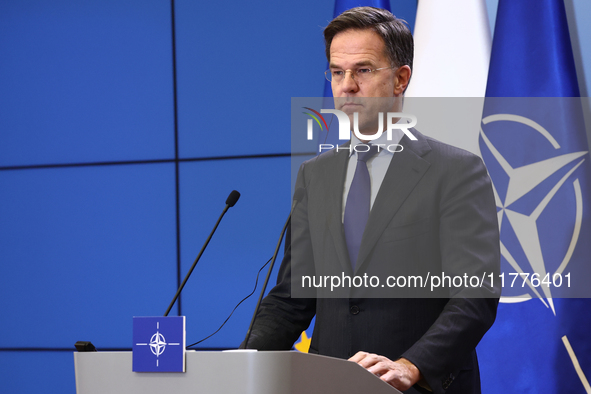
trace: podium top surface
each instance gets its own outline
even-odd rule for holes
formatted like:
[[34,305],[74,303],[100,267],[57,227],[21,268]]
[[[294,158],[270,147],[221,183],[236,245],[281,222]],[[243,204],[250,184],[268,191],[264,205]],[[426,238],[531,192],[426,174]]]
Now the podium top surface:
[[355,363],[340,359],[296,352],[271,351],[265,352],[209,352],[187,351],[186,356],[186,373],[142,373],[132,372],[132,352],[100,352],[74,353],[77,394],[98,394],[123,393],[164,394],[168,392],[183,393],[230,393],[263,394],[309,394],[335,392],[346,394],[350,393],[369,392],[377,394],[393,394],[401,393]]

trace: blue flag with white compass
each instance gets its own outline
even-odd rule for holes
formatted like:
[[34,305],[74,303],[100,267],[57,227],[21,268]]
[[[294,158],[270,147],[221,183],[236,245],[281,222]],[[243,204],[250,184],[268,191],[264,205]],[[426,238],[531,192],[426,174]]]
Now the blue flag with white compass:
[[591,164],[583,115],[583,105],[590,105],[580,97],[563,0],[500,0],[493,42],[485,104],[479,137],[480,153],[488,169],[494,187],[501,237],[503,294],[495,324],[479,345],[479,353],[486,356],[481,361],[483,393],[590,393],[591,363],[591,285]]

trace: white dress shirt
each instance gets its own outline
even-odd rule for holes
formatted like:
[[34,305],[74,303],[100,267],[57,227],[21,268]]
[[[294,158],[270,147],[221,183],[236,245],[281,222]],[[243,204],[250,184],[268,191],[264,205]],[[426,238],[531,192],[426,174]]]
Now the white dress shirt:
[[[373,206],[374,202],[385,176],[391,161],[394,154],[386,148],[390,145],[400,144],[399,143],[404,134],[402,130],[398,129],[392,129],[392,140],[387,140],[387,133],[384,132],[380,137],[366,144],[381,145],[379,153],[368,160],[367,165],[370,177],[371,190],[370,211]],[[342,220],[344,220],[344,214],[349,191],[355,172],[357,164],[357,152],[351,147],[343,193],[343,201]],[[363,143],[351,132],[351,142],[350,146],[353,147]],[[400,150],[400,146],[391,146],[389,150]]]

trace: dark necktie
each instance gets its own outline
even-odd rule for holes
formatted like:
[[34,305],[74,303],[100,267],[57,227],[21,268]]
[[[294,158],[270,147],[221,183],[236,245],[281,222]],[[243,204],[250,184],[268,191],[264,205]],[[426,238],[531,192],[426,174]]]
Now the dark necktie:
[[354,176],[349,191],[346,204],[344,218],[344,226],[345,234],[350,260],[353,270],[355,270],[361,242],[362,238],[369,216],[370,211],[371,189],[370,178],[366,161],[378,153],[378,147],[374,145],[370,145],[370,150],[366,152],[357,152],[357,164]]

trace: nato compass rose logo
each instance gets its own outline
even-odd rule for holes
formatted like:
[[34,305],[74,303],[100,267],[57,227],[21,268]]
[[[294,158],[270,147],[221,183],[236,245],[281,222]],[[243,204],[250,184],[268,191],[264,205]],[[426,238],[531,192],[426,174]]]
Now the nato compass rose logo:
[[583,200],[579,178],[572,180],[571,175],[584,162],[587,151],[571,152],[561,147],[549,131],[531,119],[522,116],[509,114],[493,114],[482,119],[479,143],[481,154],[491,177],[496,202],[501,241],[502,269],[504,281],[502,302],[515,303],[537,298],[556,315],[552,295],[571,278],[563,273],[569,263],[579,238],[583,212]]
[[167,345],[164,336],[157,331],[151,338],[149,345],[151,350],[154,355],[159,356],[163,353]]
[[156,332],[151,337],[149,343],[136,343],[136,345],[141,346],[149,346],[151,351],[156,357],[156,366],[159,367],[159,358],[164,352],[167,346],[179,346],[181,343],[166,343],[165,337],[159,332],[160,328],[158,321],[156,324]]

